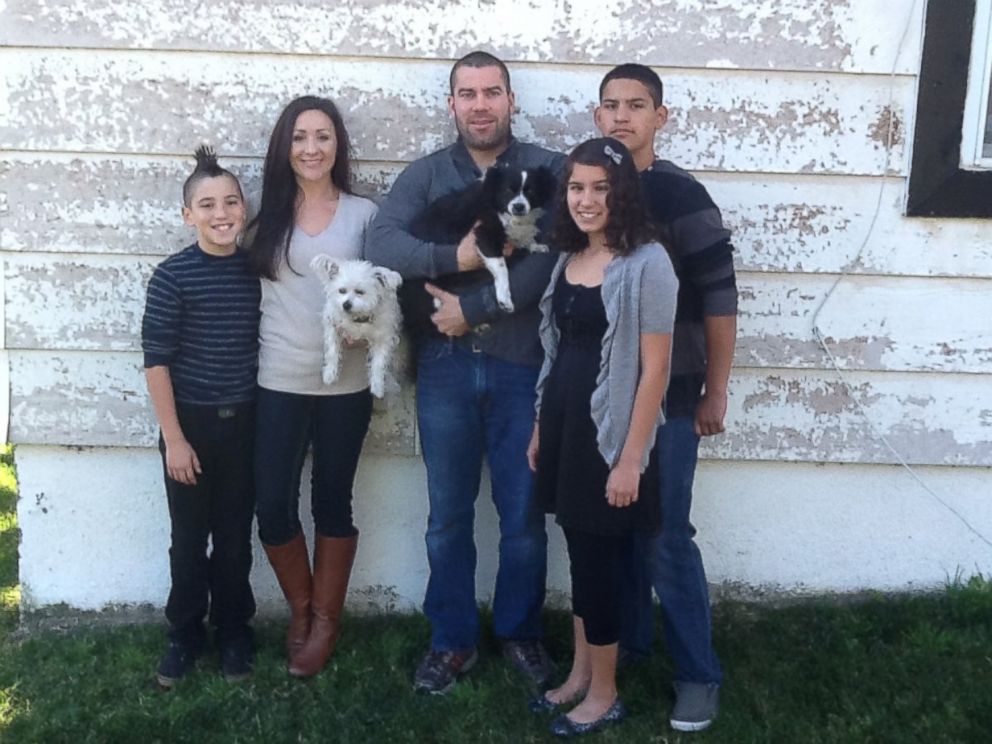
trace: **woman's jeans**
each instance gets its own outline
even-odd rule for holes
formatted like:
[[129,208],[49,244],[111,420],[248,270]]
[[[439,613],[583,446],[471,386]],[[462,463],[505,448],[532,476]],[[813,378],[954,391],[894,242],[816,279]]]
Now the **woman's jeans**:
[[501,639],[532,640],[541,637],[540,615],[545,593],[547,541],[543,515],[535,504],[526,453],[534,422],[536,369],[503,361],[449,340],[432,339],[425,342],[418,355],[417,412],[424,461],[427,469],[430,509],[426,539],[430,572],[423,610],[432,624],[433,650],[465,650],[478,645],[479,621],[475,590],[476,550],[474,539],[475,503],[480,485],[483,455],[489,463],[493,499],[499,516],[499,563],[493,602],[494,632]]
[[350,394],[318,396],[279,392],[260,388],[257,402],[255,464],[256,510],[260,539],[264,544],[278,546],[287,543],[299,533],[301,526],[298,513],[301,475],[307,449],[312,445],[311,509],[316,533],[326,537],[348,537],[358,534],[352,520],[352,491],[359,458],[371,417],[372,397],[368,390]]

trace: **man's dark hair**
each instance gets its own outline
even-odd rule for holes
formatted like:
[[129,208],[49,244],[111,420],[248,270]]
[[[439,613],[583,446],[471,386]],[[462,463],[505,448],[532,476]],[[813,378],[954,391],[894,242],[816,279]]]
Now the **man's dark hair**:
[[599,97],[601,102],[606,85],[614,79],[627,79],[641,82],[648,90],[655,108],[663,106],[663,84],[657,73],[645,65],[634,63],[626,63],[618,66],[609,71],[604,77],[599,88]]
[[601,167],[606,171],[609,185],[606,202],[609,213],[605,230],[606,244],[615,255],[627,256],[641,245],[657,239],[656,232],[649,223],[642,197],[640,178],[629,151],[619,140],[607,137],[589,140],[576,147],[569,155],[560,181],[556,219],[552,241],[557,249],[564,252],[579,252],[589,245],[589,237],[577,227],[569,211],[567,199],[569,181],[576,164]]
[[500,71],[508,94],[511,90],[510,79],[509,72],[505,64],[499,59],[493,55],[484,51],[476,50],[464,56],[456,61],[451,70],[449,77],[449,86],[451,95],[454,95],[455,76],[458,70],[462,67],[480,68],[491,67],[497,67]]
[[182,188],[183,205],[190,208],[192,204],[193,193],[199,182],[207,178],[223,176],[231,177],[238,189],[239,195],[243,196],[240,184],[237,177],[233,173],[219,165],[215,151],[207,145],[201,145],[195,151],[196,165],[194,171],[185,181]]

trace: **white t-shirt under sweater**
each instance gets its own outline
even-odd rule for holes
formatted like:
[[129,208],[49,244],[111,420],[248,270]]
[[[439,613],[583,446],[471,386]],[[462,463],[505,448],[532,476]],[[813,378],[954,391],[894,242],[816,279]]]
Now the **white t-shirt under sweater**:
[[316,236],[310,236],[297,227],[293,232],[288,251],[289,262],[295,272],[283,262],[277,271],[277,281],[262,279],[259,367],[258,380],[260,386],[275,391],[312,395],[332,395],[358,392],[368,387],[367,364],[367,348],[343,348],[339,377],[333,385],[324,385],[321,376],[323,357],[323,334],[321,314],[325,299],[324,287],[310,267],[311,258],[319,254],[326,254],[342,260],[363,258],[367,232],[377,209],[373,202],[364,198],[342,193],[335,215],[329,225]]

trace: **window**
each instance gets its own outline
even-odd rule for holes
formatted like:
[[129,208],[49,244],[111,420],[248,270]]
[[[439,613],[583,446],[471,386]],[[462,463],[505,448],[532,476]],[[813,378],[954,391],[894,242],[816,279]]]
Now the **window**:
[[[987,135],[989,98],[989,15],[992,10],[992,0],[930,0],[927,4],[912,161],[908,187],[906,213],[911,216],[954,217],[992,217],[992,151],[986,149],[986,138],[992,144],[992,134]],[[979,61],[972,66],[973,51]],[[966,121],[966,106],[970,117]],[[969,79],[972,91],[969,98]]]
[[960,166],[967,169],[992,168],[992,118],[990,114],[992,75],[992,0],[977,0],[975,12],[971,46],[969,72],[963,124]]

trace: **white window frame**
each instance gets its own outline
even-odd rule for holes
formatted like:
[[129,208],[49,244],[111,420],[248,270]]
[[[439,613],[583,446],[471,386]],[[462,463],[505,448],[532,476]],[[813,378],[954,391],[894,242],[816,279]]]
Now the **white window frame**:
[[986,123],[992,79],[992,0],[976,0],[968,85],[964,111],[962,135],[960,167],[967,170],[992,170],[992,156],[983,155]]

